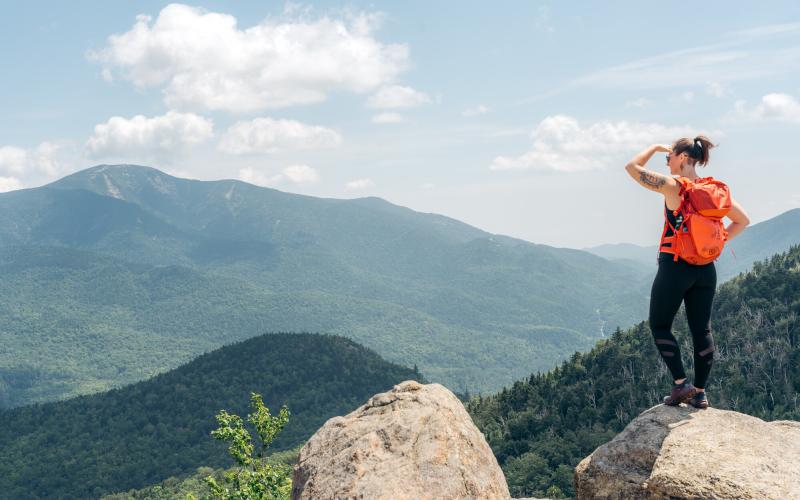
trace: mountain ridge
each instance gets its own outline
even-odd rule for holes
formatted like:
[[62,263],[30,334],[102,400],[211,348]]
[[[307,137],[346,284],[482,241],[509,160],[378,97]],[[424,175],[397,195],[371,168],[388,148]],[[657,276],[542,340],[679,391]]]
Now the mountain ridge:
[[[198,181],[171,176],[151,167],[102,165],[83,170],[37,189],[0,195],[0,248],[21,245],[53,248],[52,260],[59,261],[56,248],[67,248],[151,266],[176,265],[210,276],[233,278],[248,284],[272,315],[266,330],[300,328],[349,335],[395,362],[419,365],[430,378],[460,392],[491,390],[532,369],[546,369],[573,350],[587,348],[614,326],[632,324],[646,309],[647,286],[643,273],[579,250],[550,247],[487,232],[442,215],[422,213],[372,197],[343,200],[310,197],[255,186],[239,181]],[[75,302],[57,280],[52,264],[40,259],[36,282],[62,294],[52,299],[72,304],[60,317],[69,324],[91,325],[92,303]],[[173,304],[177,317],[188,317],[191,307],[236,309],[230,300],[241,300],[258,317],[257,305],[239,293],[208,290],[214,302]],[[16,374],[41,366],[43,361],[30,362],[15,349],[26,341],[0,328],[0,337],[10,341],[6,359],[0,352],[0,371],[13,365]],[[84,329],[73,334],[90,348],[73,361],[89,366],[87,353],[103,347]],[[208,319],[213,327],[234,323],[240,330],[224,337],[232,340],[253,327],[221,317]],[[89,274],[73,272],[67,280],[118,279],[98,268]],[[26,312],[32,323],[20,326],[30,329],[48,306],[41,303]],[[173,330],[163,330],[163,338],[182,334],[182,327],[161,316]],[[119,285],[141,286],[140,279],[125,272]],[[142,302],[143,311],[162,310],[160,302]],[[145,355],[119,345],[133,360]],[[110,341],[111,326],[104,326],[100,338]],[[0,301],[13,299],[14,291],[5,289]],[[138,323],[129,323],[134,330],[153,336]],[[45,325],[36,324],[35,330],[57,335]],[[143,314],[120,304],[132,318]]]

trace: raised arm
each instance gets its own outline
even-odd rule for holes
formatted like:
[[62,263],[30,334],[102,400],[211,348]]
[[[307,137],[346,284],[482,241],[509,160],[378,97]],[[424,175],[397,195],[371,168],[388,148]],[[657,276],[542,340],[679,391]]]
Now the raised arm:
[[750,222],[749,218],[744,210],[736,200],[731,197],[732,209],[728,212],[727,216],[732,222],[727,226],[726,231],[728,232],[727,241],[729,241],[742,232]]
[[646,188],[666,195],[672,193],[677,194],[679,191],[679,184],[673,177],[663,174],[645,169],[644,166],[654,153],[660,151],[668,152],[670,148],[660,145],[652,145],[641,152],[632,159],[625,167],[630,176],[641,185]]

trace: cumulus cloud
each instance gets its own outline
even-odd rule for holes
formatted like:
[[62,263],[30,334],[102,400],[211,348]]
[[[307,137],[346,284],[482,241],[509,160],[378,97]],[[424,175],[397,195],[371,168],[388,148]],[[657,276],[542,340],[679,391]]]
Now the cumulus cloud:
[[175,111],[170,111],[163,115],[149,118],[139,114],[130,119],[117,116],[110,118],[107,122],[96,125],[93,133],[86,143],[87,155],[94,158],[105,157],[160,157],[164,155],[170,155],[187,146],[195,145],[205,142],[213,136],[213,123],[210,119],[191,113],[182,113]]
[[269,176],[251,167],[247,167],[239,170],[239,179],[245,182],[256,185],[271,187],[278,182],[276,176]]
[[486,113],[490,111],[490,108],[487,106],[482,104],[475,107],[464,110],[461,114],[465,117],[469,117],[481,115]]
[[370,179],[366,178],[357,179],[352,181],[347,182],[345,186],[347,190],[353,191],[366,189],[374,186],[374,182]]
[[249,121],[240,121],[231,126],[222,137],[218,145],[218,149],[223,152],[237,155],[259,153],[272,153],[283,150],[306,150],[336,147],[343,141],[340,134],[334,130],[326,127],[310,125],[292,120],[264,118],[257,118]]
[[12,174],[19,174],[25,171],[28,159],[28,154],[26,150],[22,148],[11,146],[0,147],[0,171]]
[[0,176],[0,192],[6,192],[21,189],[23,186],[20,180],[14,177],[6,177]]
[[319,175],[316,170],[306,165],[290,165],[284,169],[282,175],[291,182],[298,184],[311,183],[319,181]]
[[670,127],[654,123],[639,123],[623,121],[615,122],[602,121],[585,126],[581,125],[576,118],[564,115],[553,115],[541,121],[532,134],[533,144],[531,150],[518,157],[499,156],[495,158],[489,168],[493,170],[523,170],[561,172],[574,172],[603,169],[615,162],[623,161],[625,157],[650,144],[657,143],[667,143],[679,137],[697,133],[689,127]]
[[70,167],[69,162],[64,160],[62,152],[65,146],[70,146],[67,142],[44,141],[35,148],[29,149],[9,145],[0,147],[0,191],[6,191],[17,189],[43,181],[47,181],[64,174]]
[[414,107],[432,102],[430,97],[423,92],[418,91],[412,88],[398,85],[383,86],[373,95],[368,98],[367,103],[367,107],[388,109],[391,108],[405,108]]
[[106,48],[88,53],[88,58],[115,72],[117,77],[131,81],[137,87],[162,87],[165,101],[170,108],[188,110],[224,110],[232,112],[247,112],[323,101],[330,92],[339,90],[366,93],[390,82],[408,66],[408,47],[404,44],[383,44],[374,37],[383,17],[374,13],[343,14],[339,20],[325,16],[312,20],[296,9],[287,9],[282,19],[266,19],[253,27],[238,29],[236,17],[180,4],[170,4],[163,8],[154,22],[150,16],[139,15],[130,31],[110,36]]
[[798,123],[800,123],[800,103],[791,95],[783,93],[772,93],[763,96],[758,104],[754,106],[748,106],[747,100],[737,100],[734,105],[733,119],[743,121],[754,121],[771,120]]
[[393,112],[386,112],[372,116],[372,122],[378,124],[389,124],[400,123],[404,122],[404,118],[401,114]]
[[320,177],[317,171],[311,167],[307,165],[298,164],[285,167],[280,173],[272,175],[268,175],[251,167],[244,168],[239,170],[239,179],[246,182],[257,185],[271,187],[275,187],[288,182],[296,185],[314,183],[319,181]]

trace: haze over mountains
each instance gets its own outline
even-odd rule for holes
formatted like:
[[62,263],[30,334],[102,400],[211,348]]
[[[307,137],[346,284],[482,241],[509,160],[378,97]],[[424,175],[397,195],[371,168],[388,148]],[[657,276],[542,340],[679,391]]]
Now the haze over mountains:
[[632,324],[646,311],[647,284],[642,271],[578,250],[555,248],[488,233],[442,215],[420,213],[373,197],[348,200],[320,198],[287,193],[234,180],[202,181],[175,178],[150,167],[102,165],[86,169],[44,186],[0,194],[0,246],[4,277],[0,295],[5,320],[0,327],[0,340],[7,347],[0,356],[0,404],[11,406],[91,392],[145,378],[224,344],[273,331],[305,331],[343,334],[373,349],[389,360],[409,366],[417,364],[430,380],[442,382],[454,390],[491,391],[532,371],[545,370],[574,350],[588,348],[609,329]]

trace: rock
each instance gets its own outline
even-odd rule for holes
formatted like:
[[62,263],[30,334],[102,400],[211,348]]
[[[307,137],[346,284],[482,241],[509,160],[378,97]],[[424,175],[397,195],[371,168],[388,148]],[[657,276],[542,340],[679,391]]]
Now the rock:
[[511,499],[505,478],[489,446],[458,398],[440,384],[422,385],[414,381],[405,381],[393,387],[391,391],[374,395],[363,405],[344,417],[332,417],[311,437],[301,450],[294,470],[292,499],[471,499]]
[[736,412],[713,409],[699,410],[687,406],[673,407],[658,405],[642,413],[611,441],[599,447],[577,466],[574,477],[577,499],[659,499],[682,498],[757,499],[779,499],[800,498],[800,422],[780,421],[768,422]]

